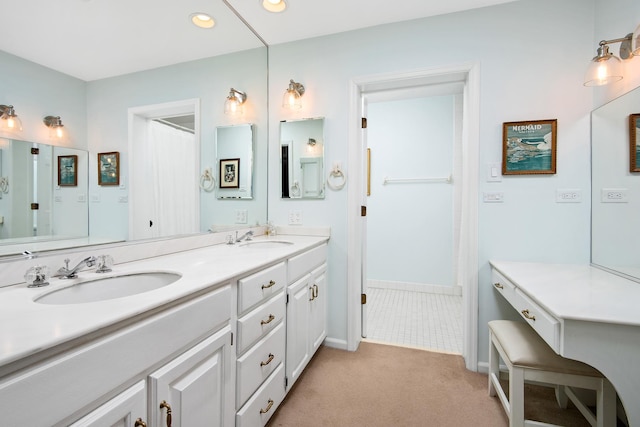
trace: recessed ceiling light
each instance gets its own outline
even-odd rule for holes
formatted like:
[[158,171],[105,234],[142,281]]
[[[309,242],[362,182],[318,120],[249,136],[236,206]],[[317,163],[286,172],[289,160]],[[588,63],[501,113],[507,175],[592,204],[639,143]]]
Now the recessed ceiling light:
[[284,0],[262,0],[262,2],[263,8],[270,12],[275,12],[275,13],[284,11],[285,10],[287,6]]
[[215,22],[211,16],[207,14],[199,12],[200,13],[194,13],[190,15],[191,22],[198,27],[203,28],[212,28],[215,24]]

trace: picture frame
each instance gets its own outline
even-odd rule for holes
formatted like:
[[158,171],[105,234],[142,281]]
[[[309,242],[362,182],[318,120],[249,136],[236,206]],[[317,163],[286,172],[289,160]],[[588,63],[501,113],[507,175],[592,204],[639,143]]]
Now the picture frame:
[[63,156],[58,156],[58,166],[57,185],[61,187],[73,187],[77,186],[78,175],[77,171],[78,167],[78,155],[65,155]]
[[640,172],[640,113],[636,114],[629,114],[629,136],[630,156],[630,172]]
[[239,188],[240,158],[234,158],[230,159],[220,159],[219,176],[219,188],[223,189],[230,188]]
[[503,123],[502,155],[502,175],[556,174],[557,133],[557,119],[548,119],[546,120],[519,121]]
[[98,185],[103,186],[119,186],[120,169],[119,152],[106,152],[104,153],[98,153]]

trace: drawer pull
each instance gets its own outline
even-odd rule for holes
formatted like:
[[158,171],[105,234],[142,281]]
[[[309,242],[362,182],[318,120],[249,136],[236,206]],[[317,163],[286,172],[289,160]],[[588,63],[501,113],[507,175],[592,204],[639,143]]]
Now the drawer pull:
[[314,299],[318,297],[318,293],[319,289],[317,285],[318,284],[314,284],[313,286],[314,292]]
[[534,321],[536,320],[535,316],[530,314],[529,310],[527,309],[525,309],[521,311],[522,315],[527,319]]
[[270,314],[267,320],[261,320],[261,325],[265,325],[271,323],[275,318],[275,316],[271,314]]
[[274,403],[275,402],[271,399],[268,400],[268,404],[266,408],[267,409],[260,409],[260,414],[266,414],[272,407]]
[[312,286],[311,286],[308,288],[311,293],[311,295],[309,299],[309,301],[313,301],[316,298],[314,290]]
[[498,283],[494,283],[494,286],[499,289],[503,289],[505,287],[502,284]]
[[170,406],[164,399],[160,404],[160,409],[167,409],[166,424],[167,427],[171,427],[172,423],[172,411]]
[[261,367],[265,366],[269,364],[273,361],[274,357],[274,355],[270,353],[268,358],[267,361],[261,361],[260,364]]
[[263,289],[267,289],[273,287],[276,283],[275,281],[271,280],[270,280],[268,285],[262,285],[261,288]]
[[134,427],[147,427],[146,421],[145,423],[141,418],[138,418],[135,422]]

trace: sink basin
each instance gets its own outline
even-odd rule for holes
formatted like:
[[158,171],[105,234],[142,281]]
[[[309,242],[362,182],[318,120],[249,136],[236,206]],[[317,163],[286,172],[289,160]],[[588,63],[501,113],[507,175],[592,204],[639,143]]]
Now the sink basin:
[[293,245],[293,242],[282,240],[255,240],[251,241],[246,241],[240,244],[240,246],[245,247],[249,247],[272,248],[278,248],[289,245]]
[[156,272],[145,272],[132,274],[108,277],[88,280],[48,293],[36,298],[35,302],[43,304],[75,304],[100,301],[129,296],[154,290],[168,285],[178,280],[182,276],[176,273]]

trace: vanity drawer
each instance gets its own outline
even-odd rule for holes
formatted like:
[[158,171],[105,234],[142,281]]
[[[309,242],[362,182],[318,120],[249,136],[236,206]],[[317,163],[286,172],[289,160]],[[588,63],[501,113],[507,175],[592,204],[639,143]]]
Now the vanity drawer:
[[272,330],[284,319],[286,308],[284,291],[274,297],[239,319],[237,328],[238,338],[237,353],[241,354],[252,344]]
[[285,392],[284,384],[285,378],[284,366],[281,364],[270,377],[249,400],[236,415],[236,427],[249,427],[264,426],[274,413],[284,398]]
[[272,296],[284,288],[286,280],[286,268],[284,263],[280,263],[275,265],[238,281],[238,312],[242,313],[254,306],[263,300]]
[[[261,341],[237,361],[236,402],[238,408],[242,406],[256,390],[279,366],[283,365],[285,350],[285,331],[284,324],[282,323]],[[284,380],[280,385],[284,392]]]
[[325,262],[327,257],[327,244],[322,244],[322,245],[289,259],[288,264],[288,283],[292,283],[316,267],[319,266]]
[[553,350],[559,353],[560,349],[560,322],[521,291],[518,289],[515,290],[515,304],[512,304],[529,325],[533,327],[536,331],[547,343]]
[[504,276],[494,269],[492,273],[491,283],[495,290],[499,292],[511,305],[514,305],[515,297],[515,285],[508,280]]

